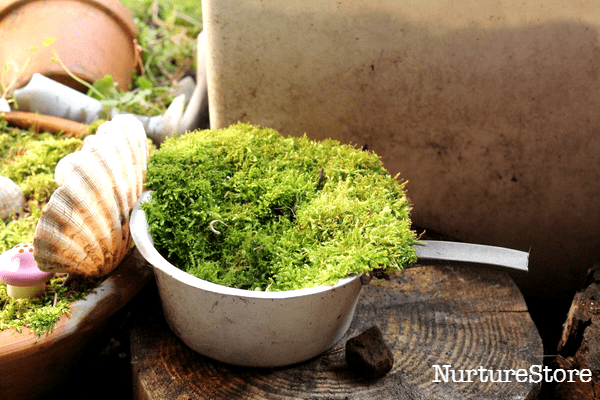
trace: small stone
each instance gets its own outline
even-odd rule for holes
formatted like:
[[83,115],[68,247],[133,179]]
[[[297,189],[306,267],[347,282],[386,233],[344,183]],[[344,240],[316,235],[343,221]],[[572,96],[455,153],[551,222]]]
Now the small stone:
[[381,331],[378,326],[373,326],[361,334],[348,340],[346,344],[346,361],[349,367],[361,376],[371,379],[376,379],[383,376],[393,368],[393,355],[385,342]]

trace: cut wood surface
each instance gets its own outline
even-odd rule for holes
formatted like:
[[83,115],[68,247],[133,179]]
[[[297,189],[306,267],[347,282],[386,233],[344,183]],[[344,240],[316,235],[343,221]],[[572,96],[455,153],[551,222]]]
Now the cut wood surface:
[[[481,368],[494,371],[494,380],[498,380],[496,370],[517,370],[543,364],[542,341],[528,311],[522,295],[510,277],[505,273],[461,266],[420,266],[392,275],[390,280],[374,280],[363,288],[352,324],[347,334],[331,349],[317,358],[288,367],[263,369],[235,367],[215,361],[193,352],[172,333],[164,319],[157,299],[134,310],[134,323],[130,332],[134,387],[137,399],[432,399],[535,399],[541,383],[517,381],[512,375],[509,382],[481,382],[478,377],[472,377],[473,382],[444,382],[441,375],[436,376],[435,365],[450,365],[449,369],[455,371]],[[345,342],[374,325],[379,326],[386,342],[394,356],[394,367],[385,376],[376,380],[365,379],[350,370],[345,361]]]

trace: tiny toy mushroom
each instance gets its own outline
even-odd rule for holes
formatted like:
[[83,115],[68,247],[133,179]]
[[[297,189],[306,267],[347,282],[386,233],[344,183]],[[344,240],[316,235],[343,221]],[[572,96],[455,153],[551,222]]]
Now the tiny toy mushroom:
[[7,283],[7,294],[14,298],[31,298],[39,295],[44,292],[46,282],[50,280],[55,274],[39,270],[33,256],[33,243],[21,243],[0,255],[0,281]]

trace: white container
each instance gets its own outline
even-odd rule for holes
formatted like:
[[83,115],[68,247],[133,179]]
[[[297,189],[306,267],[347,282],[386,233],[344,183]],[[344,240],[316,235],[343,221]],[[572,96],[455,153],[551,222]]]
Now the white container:
[[100,101],[70,87],[38,73],[33,73],[32,77],[26,85],[14,91],[15,98],[19,107],[18,111],[25,111],[54,116],[79,122],[86,124],[90,124],[98,119],[98,116],[103,107]]
[[207,67],[211,128],[222,128],[240,120],[274,128],[287,135],[307,135],[315,140],[328,137],[364,146],[380,155],[391,174],[401,173],[414,206],[411,219],[418,225],[450,235],[457,240],[531,251],[529,276],[517,281],[527,292],[554,295],[567,292],[582,282],[600,247],[600,111],[600,8],[597,0],[568,1],[560,0],[505,1],[457,0],[203,0],[202,5],[207,41]]
[[138,206],[149,197],[150,192],[144,192],[138,201],[131,215],[130,228],[137,249],[153,267],[165,317],[171,329],[185,344],[198,353],[229,364],[256,367],[273,367],[294,364],[317,356],[336,344],[349,328],[362,286],[360,277],[345,278],[334,286],[323,286],[298,290],[275,292],[258,292],[226,287],[199,279],[177,268],[160,255],[153,245],[144,212]]

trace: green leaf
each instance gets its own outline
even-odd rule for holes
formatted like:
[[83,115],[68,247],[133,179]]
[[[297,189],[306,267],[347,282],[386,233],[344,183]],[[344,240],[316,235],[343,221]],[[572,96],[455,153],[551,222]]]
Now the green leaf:
[[42,45],[45,47],[47,47],[51,45],[56,39],[55,37],[50,37],[44,41]]
[[[106,75],[100,79],[95,81],[92,86],[99,92],[107,98],[113,97],[117,91],[118,83],[114,82],[111,75]],[[87,94],[92,97],[100,100],[101,99],[95,92],[90,89]]]
[[140,77],[137,77],[136,82],[139,88],[140,88],[143,90],[152,90],[154,86],[153,85],[151,81],[146,78],[142,76],[138,76]]

